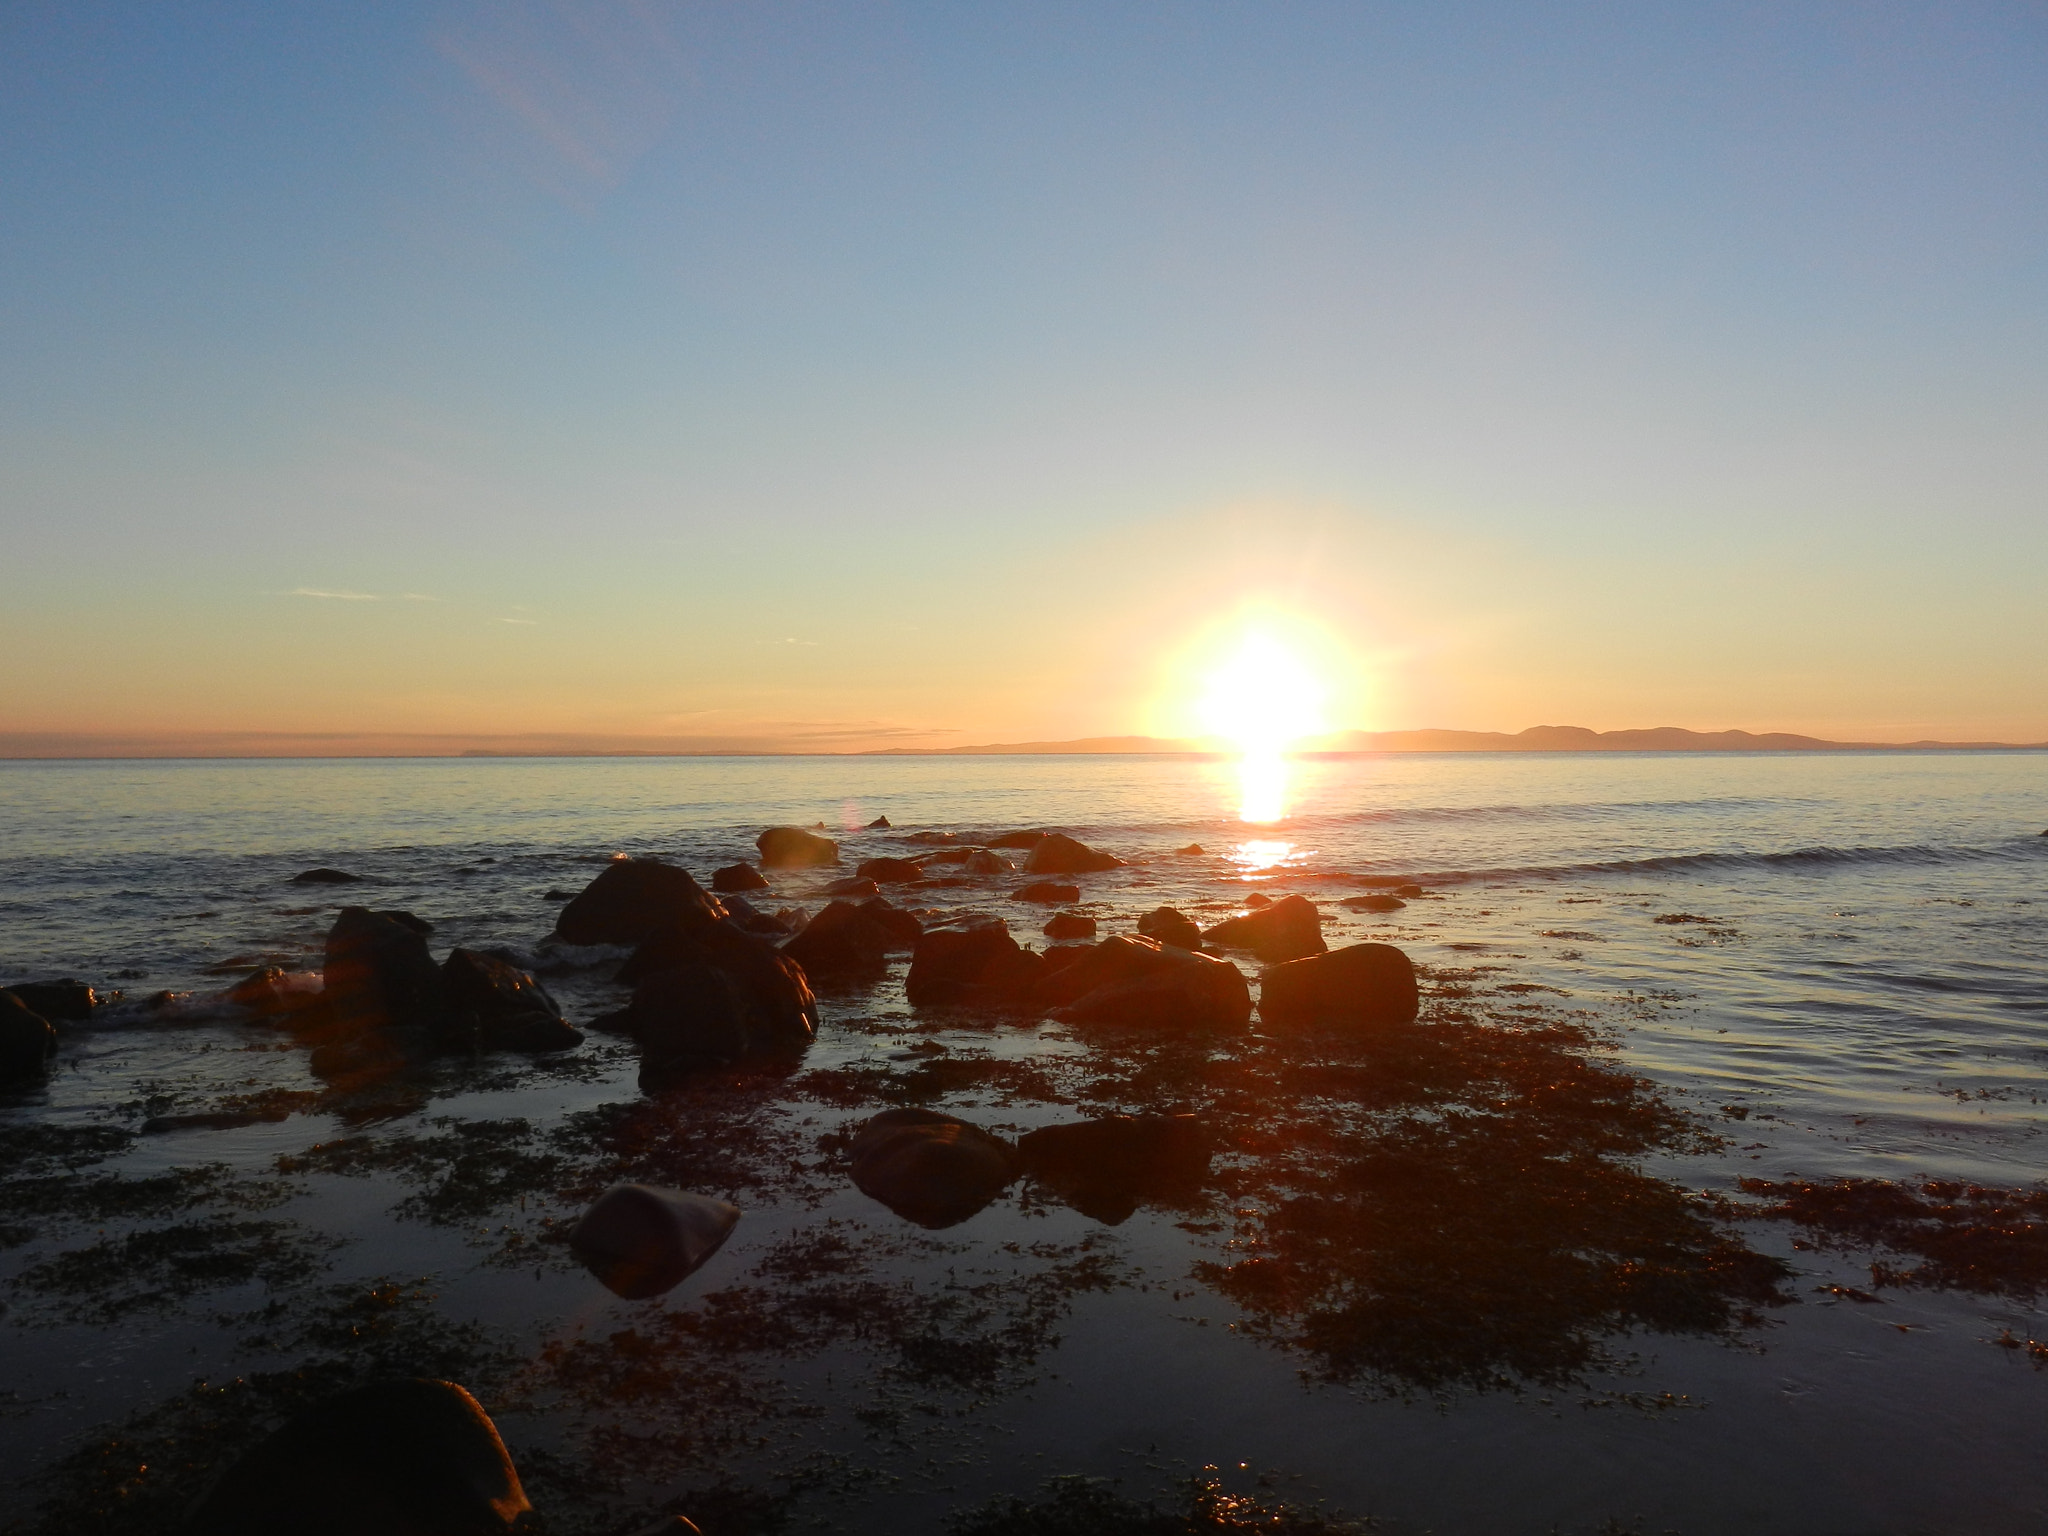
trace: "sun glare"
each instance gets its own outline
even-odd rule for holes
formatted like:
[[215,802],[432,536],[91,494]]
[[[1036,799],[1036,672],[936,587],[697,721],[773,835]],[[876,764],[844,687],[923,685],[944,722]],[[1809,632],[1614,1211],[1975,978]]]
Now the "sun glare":
[[1289,774],[1286,753],[1304,738],[1326,731],[1326,689],[1300,654],[1267,632],[1254,630],[1244,635],[1233,654],[1208,677],[1196,711],[1207,731],[1235,746],[1240,758],[1241,799],[1240,820],[1265,825],[1282,819],[1286,812]]

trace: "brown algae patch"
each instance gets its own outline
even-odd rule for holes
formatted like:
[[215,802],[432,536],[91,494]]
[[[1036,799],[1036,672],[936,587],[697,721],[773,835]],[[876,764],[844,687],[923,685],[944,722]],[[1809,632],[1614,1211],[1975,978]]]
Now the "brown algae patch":
[[1737,1209],[1740,1215],[1788,1221],[1804,1229],[1812,1245],[1838,1251],[1881,1249],[1920,1261],[1903,1265],[1879,1258],[1870,1264],[1873,1288],[1949,1289],[2032,1302],[2048,1290],[2048,1185],[2006,1189],[1949,1181],[1904,1182],[1877,1179],[1841,1178],[1829,1180],[1741,1180],[1741,1190],[1761,1204]]

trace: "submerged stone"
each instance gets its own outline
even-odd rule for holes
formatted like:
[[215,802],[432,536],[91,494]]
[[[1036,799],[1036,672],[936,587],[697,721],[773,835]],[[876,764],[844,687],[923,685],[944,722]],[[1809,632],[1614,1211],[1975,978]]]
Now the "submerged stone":
[[769,867],[817,867],[839,863],[838,845],[833,840],[792,825],[767,828],[756,839],[762,865]]
[[1020,1165],[1017,1149],[1005,1139],[957,1117],[930,1110],[901,1107],[875,1115],[858,1131],[851,1148],[853,1181],[860,1190],[912,1221],[932,1229],[954,1225],[983,1209],[1016,1178]]
[[609,1189],[594,1202],[570,1233],[571,1250],[609,1290],[626,1299],[643,1299],[665,1294],[703,1265],[723,1245],[742,1213],[728,1202],[689,1192],[638,1184],[620,1184]]
[[1025,865],[1026,871],[1031,873],[1062,874],[1100,872],[1121,867],[1125,861],[1106,852],[1094,849],[1062,833],[1048,833],[1033,845]]

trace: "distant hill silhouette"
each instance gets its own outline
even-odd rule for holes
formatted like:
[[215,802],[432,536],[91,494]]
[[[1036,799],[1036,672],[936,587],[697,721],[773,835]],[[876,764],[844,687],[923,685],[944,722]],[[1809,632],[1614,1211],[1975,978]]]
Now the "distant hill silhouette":
[[[2048,750],[2048,742],[2031,744],[1991,742],[1842,742],[1789,733],[1755,733],[1739,730],[1700,732],[1674,726],[1599,732],[1576,726],[1538,726],[1514,733],[1429,729],[1382,732],[1349,731],[1315,740],[1302,749],[1314,753],[1555,751],[1568,752],[1609,751],[1703,752],[1935,750]],[[956,755],[1156,753],[1201,753],[1215,750],[1193,740],[1120,735],[1055,742],[1030,742],[939,748],[889,748],[859,755]]]

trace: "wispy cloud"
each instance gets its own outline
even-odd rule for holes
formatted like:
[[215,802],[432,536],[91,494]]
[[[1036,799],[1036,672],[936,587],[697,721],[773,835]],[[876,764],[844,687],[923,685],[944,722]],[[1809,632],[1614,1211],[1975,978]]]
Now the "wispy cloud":
[[374,602],[384,600],[380,595],[360,592],[325,590],[306,587],[292,589],[283,595],[297,596],[315,599],[357,602]]
[[495,622],[514,625],[536,625],[539,621],[533,619],[497,616]]

